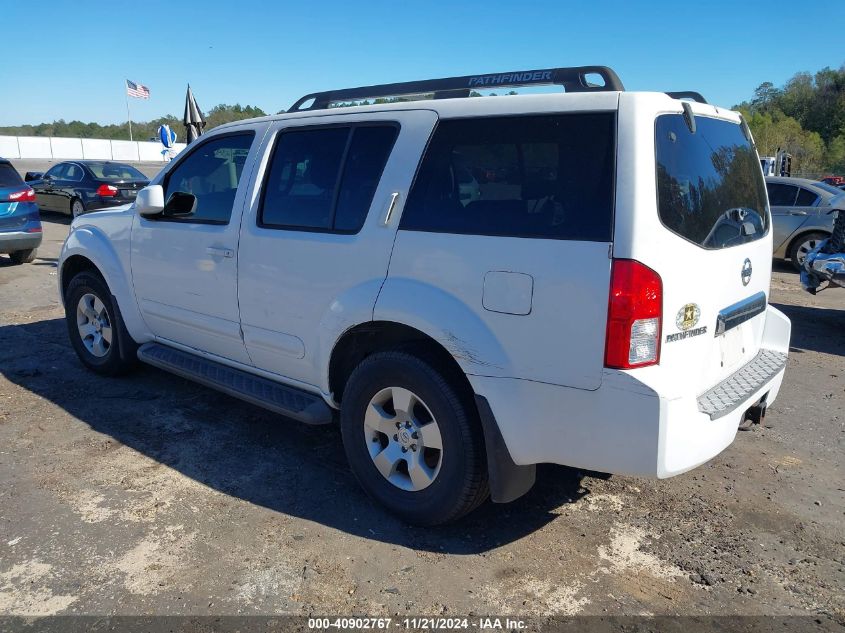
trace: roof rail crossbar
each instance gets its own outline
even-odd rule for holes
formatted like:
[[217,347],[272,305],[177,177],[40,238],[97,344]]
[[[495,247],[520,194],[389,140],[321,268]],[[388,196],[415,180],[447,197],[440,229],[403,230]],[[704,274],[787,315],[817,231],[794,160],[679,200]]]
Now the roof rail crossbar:
[[690,99],[697,102],[701,103],[706,104],[708,103],[704,97],[698,92],[692,91],[677,91],[675,92],[666,92],[666,94],[672,98],[677,99]]
[[[620,91],[625,89],[616,73],[608,67],[602,65],[517,71],[386,84],[313,93],[303,96],[287,112],[327,109],[333,104],[379,98],[416,96],[432,94],[435,99],[468,97],[471,91],[498,88],[545,85],[562,85],[567,92]],[[592,75],[598,75],[604,83],[598,84],[592,81]],[[306,107],[302,106],[312,100],[311,104]]]

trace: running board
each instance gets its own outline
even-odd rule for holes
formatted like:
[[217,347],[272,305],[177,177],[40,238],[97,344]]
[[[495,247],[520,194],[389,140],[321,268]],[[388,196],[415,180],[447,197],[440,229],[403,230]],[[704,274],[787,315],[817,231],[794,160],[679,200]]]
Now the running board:
[[330,424],[333,419],[332,410],[320,396],[278,383],[216,362],[197,355],[179,350],[162,344],[151,342],[141,346],[137,353],[139,359],[148,364],[204,385],[258,406],[311,425]]

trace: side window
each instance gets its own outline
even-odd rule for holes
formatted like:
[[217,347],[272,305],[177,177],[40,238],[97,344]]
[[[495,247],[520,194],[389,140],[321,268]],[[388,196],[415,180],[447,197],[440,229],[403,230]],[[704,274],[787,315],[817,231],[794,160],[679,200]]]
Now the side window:
[[279,135],[264,184],[258,224],[263,227],[355,233],[362,227],[385,165],[398,133],[396,125],[362,125],[353,127],[330,127],[314,129],[284,131]]
[[83,172],[80,166],[72,163],[65,164],[65,173],[61,176],[65,179],[72,181],[78,181],[82,180],[83,176]]
[[172,219],[180,222],[224,224],[229,222],[239,182],[249,150],[254,138],[254,132],[248,132],[223,136],[204,143],[192,150],[168,175],[165,182],[165,202],[176,192],[189,193],[196,197],[196,208],[191,215]]
[[52,167],[46,172],[45,176],[48,176],[54,179],[60,179],[64,178],[66,163],[61,163]]
[[819,196],[811,191],[803,188],[799,188],[798,197],[797,196],[796,206],[814,206],[818,200]]
[[795,202],[797,194],[797,187],[779,183],[767,183],[766,187],[768,192],[770,206],[792,206]]
[[405,230],[534,238],[594,241],[611,241],[614,189],[615,126],[613,113],[579,113],[560,115],[493,117],[441,121],[426,153],[404,209],[400,227]]

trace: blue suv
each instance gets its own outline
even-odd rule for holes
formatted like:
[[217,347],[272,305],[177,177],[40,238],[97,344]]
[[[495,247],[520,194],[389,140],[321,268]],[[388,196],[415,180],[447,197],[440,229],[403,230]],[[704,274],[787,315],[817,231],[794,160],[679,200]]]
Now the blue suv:
[[35,259],[36,250],[42,241],[42,228],[35,193],[23,180],[8,160],[0,158],[0,254],[9,254],[15,264],[29,263]]

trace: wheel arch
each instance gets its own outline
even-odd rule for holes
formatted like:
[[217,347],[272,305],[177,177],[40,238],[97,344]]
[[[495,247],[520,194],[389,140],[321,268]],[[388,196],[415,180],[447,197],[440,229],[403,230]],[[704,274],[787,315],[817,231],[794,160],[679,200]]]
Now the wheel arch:
[[338,338],[332,349],[328,366],[328,381],[329,391],[336,402],[340,402],[346,383],[355,367],[367,357],[374,353],[390,349],[414,347],[425,355],[427,359],[435,361],[439,369],[447,371],[450,378],[458,379],[465,394],[472,396],[472,388],[457,360],[439,341],[422,331],[406,324],[393,321],[368,321],[349,328]]
[[74,276],[86,270],[93,271],[102,278],[117,303],[122,315],[123,322],[132,338],[139,343],[153,339],[139,312],[129,272],[109,239],[98,228],[91,226],[80,226],[71,231],[62,249],[58,266],[58,279],[60,298],[64,304],[67,287]]
[[328,367],[328,385],[333,400],[340,403],[345,385],[355,367],[368,356],[388,349],[409,348],[442,371],[448,379],[458,386],[460,396],[481,427],[486,454],[491,496],[494,502],[506,503],[515,500],[530,490],[536,479],[536,465],[517,465],[513,460],[488,402],[483,396],[476,394],[457,358],[440,341],[423,331],[406,324],[394,321],[371,321],[351,327],[341,335],[332,349]]

